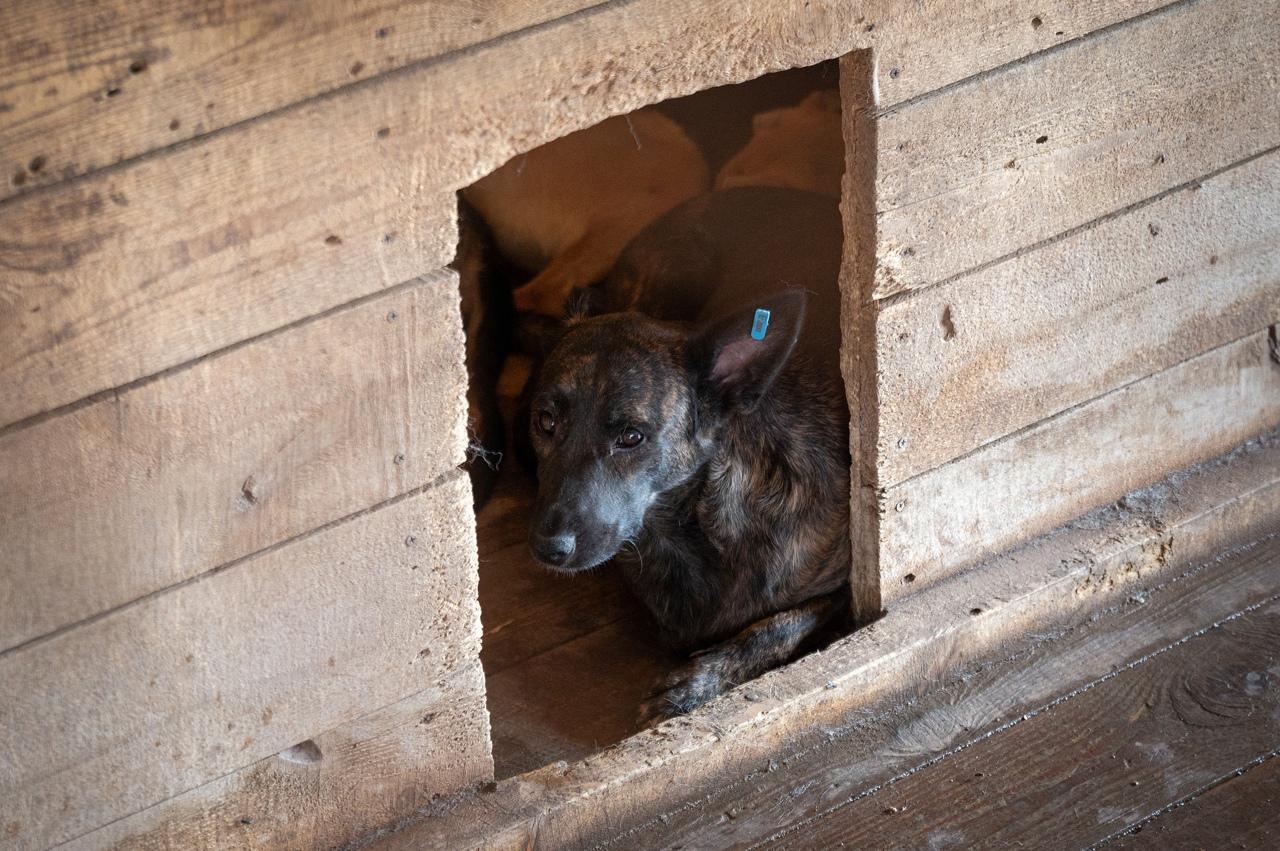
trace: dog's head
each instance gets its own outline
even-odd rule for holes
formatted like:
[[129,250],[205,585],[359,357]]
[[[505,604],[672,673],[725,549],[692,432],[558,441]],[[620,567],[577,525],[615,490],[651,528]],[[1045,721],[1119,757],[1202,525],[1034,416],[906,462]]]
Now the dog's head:
[[[538,375],[530,407],[530,437],[538,459],[539,492],[529,536],[533,556],[546,567],[571,572],[598,566],[640,535],[649,508],[660,499],[689,481],[713,453],[725,418],[751,410],[772,385],[795,346],[804,318],[806,294],[793,289],[693,330],[628,313],[606,315],[573,323],[554,347]],[[767,329],[761,334],[756,309],[769,310]]]

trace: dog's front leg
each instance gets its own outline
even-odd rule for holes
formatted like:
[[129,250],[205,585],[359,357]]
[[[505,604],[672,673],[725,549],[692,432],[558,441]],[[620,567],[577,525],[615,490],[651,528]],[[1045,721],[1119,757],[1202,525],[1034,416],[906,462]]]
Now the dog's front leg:
[[640,711],[640,726],[645,727],[688,712],[733,687],[787,662],[806,640],[848,606],[848,592],[842,590],[807,601],[799,606],[776,613],[753,623],[732,638],[693,655],[690,660],[660,682]]

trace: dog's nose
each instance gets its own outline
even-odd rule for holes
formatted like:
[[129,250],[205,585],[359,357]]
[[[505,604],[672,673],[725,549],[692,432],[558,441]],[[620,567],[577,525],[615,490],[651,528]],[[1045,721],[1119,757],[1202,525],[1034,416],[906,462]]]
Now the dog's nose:
[[575,535],[566,532],[552,535],[535,534],[531,543],[534,554],[538,561],[553,566],[562,566],[574,552],[576,545]]

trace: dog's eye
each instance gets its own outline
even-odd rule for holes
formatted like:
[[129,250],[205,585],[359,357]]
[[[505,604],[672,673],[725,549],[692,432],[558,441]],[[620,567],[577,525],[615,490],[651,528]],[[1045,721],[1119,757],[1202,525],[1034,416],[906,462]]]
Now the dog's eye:
[[621,432],[618,437],[616,443],[620,448],[629,449],[636,447],[644,440],[644,435],[638,430],[632,427],[628,427]]
[[537,422],[538,426],[543,433],[549,435],[553,434],[556,426],[556,420],[553,414],[548,411],[543,411],[538,414]]

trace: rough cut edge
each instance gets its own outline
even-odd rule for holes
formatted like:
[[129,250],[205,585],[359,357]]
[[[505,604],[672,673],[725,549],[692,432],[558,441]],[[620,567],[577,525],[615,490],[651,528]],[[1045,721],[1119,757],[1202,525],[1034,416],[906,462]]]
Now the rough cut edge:
[[1278,429],[1223,456],[1180,472],[905,601],[879,621],[830,647],[744,686],[685,717],[644,732],[577,764],[557,763],[481,791],[437,801],[410,820],[368,836],[355,846],[381,849],[488,848],[581,845],[598,842],[659,813],[672,796],[690,794],[701,779],[763,759],[788,740],[894,690],[904,677],[939,676],[947,669],[1033,629],[1083,620],[1091,611],[1137,589],[1203,563],[1227,545],[1257,537],[1280,519],[1280,433]]

